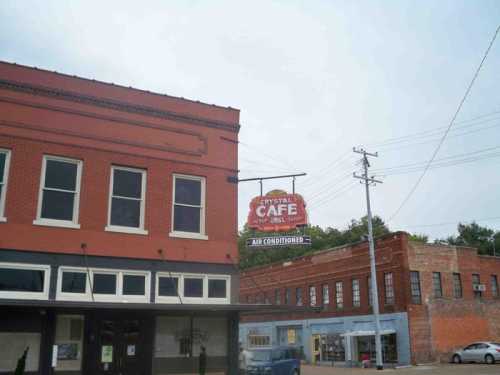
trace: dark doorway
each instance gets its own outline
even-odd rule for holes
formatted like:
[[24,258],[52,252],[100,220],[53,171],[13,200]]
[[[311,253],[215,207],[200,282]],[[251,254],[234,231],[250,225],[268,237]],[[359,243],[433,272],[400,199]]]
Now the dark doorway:
[[149,369],[148,362],[151,362],[151,347],[148,342],[148,323],[146,319],[136,318],[111,318],[103,317],[95,322],[95,328],[94,342],[91,346],[92,356],[94,363],[94,374],[105,375],[141,375],[149,373]]

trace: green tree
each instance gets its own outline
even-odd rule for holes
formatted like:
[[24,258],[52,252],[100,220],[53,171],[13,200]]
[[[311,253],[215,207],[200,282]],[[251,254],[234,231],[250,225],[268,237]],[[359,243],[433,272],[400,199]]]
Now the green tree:
[[[343,244],[352,243],[358,242],[365,239],[368,233],[368,220],[366,215],[359,220],[352,219],[347,229],[342,233],[343,237]],[[389,228],[385,224],[383,220],[379,216],[375,216],[372,218],[373,236],[376,237],[389,233]]]
[[[443,242],[445,242],[451,245],[462,246],[466,246],[478,248],[479,254],[488,255],[493,255],[494,251],[493,250],[495,245],[496,249],[499,250],[500,240],[500,232],[496,232],[489,228],[478,225],[475,221],[469,224],[465,224],[459,223],[457,228],[458,234],[457,236],[450,236]],[[500,253],[498,250],[496,254]],[[438,240],[439,242],[444,240]],[[493,241],[494,238],[495,243]]]
[[428,243],[428,236],[424,234],[410,234],[409,236],[409,240],[411,241],[424,243]]
[[[244,269],[260,265],[287,260],[312,253],[316,251],[330,248],[361,241],[366,237],[368,231],[367,226],[367,218],[364,217],[359,220],[351,220],[348,228],[344,230],[328,227],[325,230],[318,226],[309,225],[304,228],[281,234],[286,235],[298,235],[303,234],[311,237],[311,246],[295,246],[270,249],[246,249],[246,240],[253,237],[260,237],[269,236],[269,233],[256,232],[249,229],[247,225],[239,232],[238,245],[240,256],[240,268]],[[373,219],[373,223],[374,237],[389,233],[389,229],[380,217],[376,216]]]

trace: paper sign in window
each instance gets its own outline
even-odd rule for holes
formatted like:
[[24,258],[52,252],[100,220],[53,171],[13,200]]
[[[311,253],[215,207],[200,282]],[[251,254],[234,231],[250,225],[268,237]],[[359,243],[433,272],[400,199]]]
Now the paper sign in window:
[[104,363],[112,363],[113,359],[113,346],[109,345],[103,345],[102,347],[101,358],[101,362]]

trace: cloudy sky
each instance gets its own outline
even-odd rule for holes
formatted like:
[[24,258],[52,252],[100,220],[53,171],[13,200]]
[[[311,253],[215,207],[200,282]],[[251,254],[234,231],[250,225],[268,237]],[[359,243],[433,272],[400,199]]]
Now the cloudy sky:
[[[500,37],[496,42],[454,126],[431,168],[411,198],[394,217],[395,212],[414,184],[450,121],[500,21],[500,4],[498,0],[454,1],[235,1],[25,1],[3,0],[0,4],[0,59],[241,109],[240,158],[241,178],[297,172],[309,173],[297,180],[297,191],[304,195],[308,204],[311,223],[323,226],[345,227],[351,218],[358,218],[365,213],[364,191],[350,174],[359,168],[358,157],[350,151],[355,145],[380,154],[372,163],[373,172],[384,182],[372,189],[373,211],[388,221],[391,228],[429,234],[432,239],[454,233],[457,221],[476,221],[500,230]],[[257,183],[240,184],[239,223],[245,223],[249,200],[260,191]],[[289,180],[264,184],[265,191],[275,188],[292,189]]]

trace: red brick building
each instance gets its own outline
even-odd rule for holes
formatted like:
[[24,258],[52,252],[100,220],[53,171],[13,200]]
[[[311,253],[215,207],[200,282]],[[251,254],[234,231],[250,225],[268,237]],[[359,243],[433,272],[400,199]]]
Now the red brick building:
[[200,345],[207,346],[207,371],[234,373],[237,369],[237,336],[239,276],[233,263],[237,261],[237,185],[227,179],[236,175],[239,114],[237,110],[7,63],[0,63],[0,345],[0,372],[12,372],[24,349],[29,346],[26,369],[31,374],[146,374],[197,373]]
[[[450,246],[425,244],[409,241],[406,233],[398,232],[376,239],[377,279],[385,361],[399,364],[416,363],[450,359],[450,353],[456,348],[476,340],[500,340],[500,303],[497,278],[500,273],[500,257],[479,256],[476,249]],[[246,346],[287,345],[301,347],[306,359],[314,363],[328,361],[351,363],[359,361],[363,354],[374,356],[374,324],[369,293],[370,289],[368,244],[363,242],[319,252],[287,262],[254,268],[242,273],[240,283],[240,299],[245,302],[267,302],[273,304],[299,305],[321,307],[319,312],[267,314],[241,318],[240,339]]]

